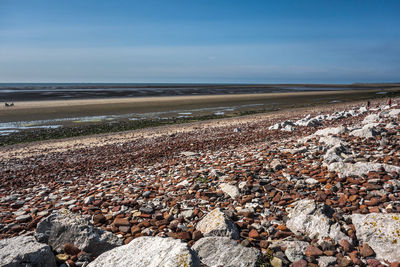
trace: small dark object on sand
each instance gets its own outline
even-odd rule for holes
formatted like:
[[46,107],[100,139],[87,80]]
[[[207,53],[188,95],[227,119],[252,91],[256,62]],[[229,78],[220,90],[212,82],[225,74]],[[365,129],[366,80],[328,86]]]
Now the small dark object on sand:
[[13,107],[14,105],[13,101],[12,103],[7,103],[6,101],[5,106],[6,107]]

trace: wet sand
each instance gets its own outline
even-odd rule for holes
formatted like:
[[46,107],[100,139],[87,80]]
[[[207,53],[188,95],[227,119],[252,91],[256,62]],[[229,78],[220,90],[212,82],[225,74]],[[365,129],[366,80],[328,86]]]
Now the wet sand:
[[[360,90],[332,91],[284,93],[249,94],[227,95],[183,96],[152,97],[134,98],[118,98],[106,99],[39,101],[16,102],[14,107],[6,107],[2,105],[0,109],[0,122],[24,121],[37,120],[44,120],[73,117],[128,114],[129,113],[166,112],[173,110],[182,110],[199,109],[224,106],[229,107],[243,105],[257,105],[266,111],[297,107],[303,107],[334,102],[346,102],[350,101],[371,99],[384,96],[394,96],[400,94],[400,89],[385,89],[386,95],[377,95],[382,89]],[[254,110],[254,107],[242,108],[242,110]]]

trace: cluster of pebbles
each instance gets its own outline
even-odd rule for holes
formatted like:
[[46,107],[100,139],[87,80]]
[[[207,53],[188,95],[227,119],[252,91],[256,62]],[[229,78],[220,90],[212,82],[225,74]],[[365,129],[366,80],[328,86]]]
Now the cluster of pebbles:
[[[286,118],[258,121],[173,134],[95,147],[59,152],[51,152],[24,158],[10,158],[0,161],[0,239],[28,234],[36,229],[39,222],[56,210],[66,209],[74,213],[89,215],[94,225],[118,236],[126,244],[139,237],[148,236],[169,237],[182,240],[191,247],[206,234],[199,225],[205,216],[216,210],[222,211],[234,224],[237,229],[236,236],[230,236],[243,246],[257,248],[273,266],[311,266],[398,265],[396,257],[382,258],[374,245],[360,239],[354,221],[350,216],[356,214],[400,214],[400,140],[399,111],[395,103],[392,107],[382,106],[368,110],[359,106],[328,114],[297,114]],[[321,220],[329,219],[330,230],[323,236],[321,232],[315,233],[306,227],[318,228],[318,223],[306,226],[317,217]],[[313,214],[292,213],[306,204],[312,206],[312,212],[322,209],[325,217]],[[302,221],[303,227],[295,226],[294,217],[311,216]],[[395,237],[392,242],[395,249],[392,253],[400,254]],[[295,257],[288,251],[296,251],[301,257]],[[334,226],[339,234],[332,235]],[[69,266],[74,263],[69,257]]]

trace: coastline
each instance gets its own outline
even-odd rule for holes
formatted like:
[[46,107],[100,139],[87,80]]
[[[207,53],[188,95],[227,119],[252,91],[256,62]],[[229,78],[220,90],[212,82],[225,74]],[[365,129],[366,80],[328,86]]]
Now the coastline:
[[[376,94],[383,91],[380,89],[365,90],[327,91],[284,93],[246,94],[224,95],[179,96],[123,98],[97,99],[31,101],[16,102],[14,107],[5,107],[3,104],[0,108],[0,122],[24,121],[58,119],[56,118],[89,116],[114,115],[132,113],[161,112],[166,112],[177,109],[182,110],[198,109],[225,106],[250,105],[256,104],[263,105],[264,109],[269,110],[280,108],[307,106],[315,104],[326,104],[332,101],[349,101],[370,99],[385,96]],[[400,89],[385,89],[388,95],[397,95],[400,93]]]

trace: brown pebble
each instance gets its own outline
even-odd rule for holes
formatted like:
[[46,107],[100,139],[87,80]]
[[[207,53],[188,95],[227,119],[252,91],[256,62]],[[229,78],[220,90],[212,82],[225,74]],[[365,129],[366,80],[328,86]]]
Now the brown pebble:
[[306,249],[305,254],[307,256],[322,256],[323,254],[323,252],[318,248],[312,245],[311,245]]
[[194,231],[193,231],[192,235],[192,239],[196,241],[203,237],[202,233],[200,232],[202,231],[196,230]]
[[349,252],[351,250],[352,246],[347,240],[344,239],[340,241],[340,245],[343,249],[345,252]]
[[71,255],[76,255],[80,253],[82,251],[79,248],[74,245],[70,243],[66,243],[63,248],[63,251],[68,254]]
[[302,260],[300,260],[293,262],[292,267],[307,267],[307,260],[306,262],[303,258]]
[[360,253],[362,257],[369,257],[375,255],[375,253],[371,247],[365,242],[362,246],[360,250]]

